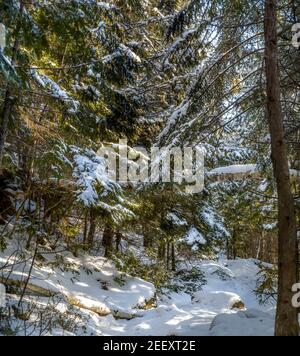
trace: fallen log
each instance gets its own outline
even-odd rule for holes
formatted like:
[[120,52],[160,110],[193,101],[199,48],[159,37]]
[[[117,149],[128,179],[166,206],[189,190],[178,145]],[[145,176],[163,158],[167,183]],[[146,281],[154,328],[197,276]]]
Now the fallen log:
[[24,289],[25,285],[26,286],[26,291],[30,293],[38,296],[51,298],[59,294],[60,293],[54,292],[49,290],[30,283],[27,284],[27,287],[25,281],[7,279],[3,277],[0,277],[0,283],[4,285],[6,288],[9,287]]
[[112,312],[105,304],[98,302],[92,303],[94,302],[89,302],[90,305],[87,305],[80,297],[74,296],[67,296],[66,298],[68,302],[72,305],[82,309],[88,310],[93,312],[100,316],[104,317],[109,315],[113,313]]

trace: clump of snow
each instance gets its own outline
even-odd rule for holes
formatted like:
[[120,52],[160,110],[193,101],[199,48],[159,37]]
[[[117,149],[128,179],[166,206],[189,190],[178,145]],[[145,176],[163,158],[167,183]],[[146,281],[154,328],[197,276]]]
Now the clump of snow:
[[180,48],[180,45],[186,43],[186,42],[191,35],[195,34],[197,30],[195,29],[189,29],[185,31],[177,38],[175,40],[169,48],[167,52],[167,56],[169,56],[178,49],[179,46]]
[[106,38],[105,29],[106,31],[106,23],[104,21],[100,21],[97,27],[89,30],[94,33],[101,41],[105,42]]
[[48,77],[49,76],[43,75],[38,73],[37,70],[32,69],[30,72],[32,76],[39,85],[44,88],[48,90],[49,94],[54,98],[58,99],[62,101],[69,106],[69,110],[67,111],[71,114],[74,114],[78,112],[80,104],[79,101],[75,100],[63,89],[55,82]]
[[167,215],[167,219],[171,221],[174,225],[179,226],[186,226],[188,225],[187,221],[183,218],[181,218],[175,213],[172,212]]
[[210,206],[206,206],[201,210],[200,214],[206,224],[213,230],[214,236],[215,237],[217,238],[222,237],[228,237],[231,235],[228,231],[225,226],[224,218],[219,215],[216,211],[212,210]]
[[[97,155],[96,153],[91,150],[86,150],[83,152],[78,151],[75,147],[73,150],[74,156],[74,168],[73,175],[76,180],[77,184],[80,188],[78,194],[78,199],[83,202],[87,206],[97,205],[99,196],[106,196],[110,193],[120,188],[116,183],[111,180],[107,167],[106,159]],[[96,188],[96,184],[100,185],[103,191],[99,194]]]
[[136,63],[141,63],[141,58],[130,49],[130,48],[123,44],[120,44],[117,50],[111,54],[103,57],[102,60],[104,64],[108,64],[109,63],[115,59],[122,56],[126,57],[132,61]]
[[190,105],[189,101],[184,101],[177,107],[171,115],[166,124],[164,128],[159,135],[157,141],[160,142],[165,136],[169,134],[171,130],[182,117],[186,116],[187,113]]
[[300,171],[299,170],[291,169],[290,170],[290,175],[293,177],[300,177]]
[[275,230],[277,227],[277,223],[275,222],[276,223],[267,224],[263,224],[263,226],[262,226],[264,230],[269,231]]
[[105,169],[104,159],[93,159],[86,156],[79,155],[75,155],[74,160],[76,165],[74,171],[74,176],[78,181],[78,185],[82,187],[82,190],[79,194],[78,198],[87,206],[93,205],[98,199],[98,194],[94,186],[95,181],[101,181],[104,176],[104,167]]
[[19,79],[19,78],[14,66],[13,66],[10,58],[4,55],[0,47],[0,70],[3,75],[8,79],[9,78],[13,78],[18,81]]
[[246,164],[244,165],[234,165],[223,167],[219,167],[208,172],[208,175],[213,175],[232,174],[241,174],[252,173],[257,171],[257,165],[255,164]]
[[187,234],[185,235],[184,239],[187,243],[187,244],[192,246],[197,243],[204,245],[206,244],[206,241],[203,235],[199,230],[194,227],[193,227],[189,229]]
[[[238,165],[233,165],[215,168],[216,169],[210,170],[207,174],[208,176],[223,175],[229,175],[250,174],[257,173],[259,170],[257,165],[255,164],[236,164]],[[290,169],[290,173],[291,177],[296,177],[296,178],[300,176],[300,171],[294,169]]]
[[97,2],[97,6],[100,8],[105,9],[103,10],[109,11],[115,9],[115,6],[111,4],[101,1],[102,2]]

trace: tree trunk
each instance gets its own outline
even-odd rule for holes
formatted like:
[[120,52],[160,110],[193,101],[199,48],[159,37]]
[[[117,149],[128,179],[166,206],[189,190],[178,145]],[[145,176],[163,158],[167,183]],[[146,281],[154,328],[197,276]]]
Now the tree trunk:
[[233,257],[234,260],[236,260],[237,256],[237,239],[236,228],[234,228],[233,232],[232,241]]
[[92,247],[94,242],[94,238],[96,229],[96,214],[94,209],[92,207],[90,210],[90,226],[88,235],[87,239],[87,243],[89,247]]
[[229,239],[230,238],[226,237],[226,250],[227,260],[230,260],[230,256],[231,258],[230,253],[230,244]]
[[287,149],[284,139],[283,114],[281,102],[280,84],[278,62],[277,25],[277,0],[265,0],[265,58],[267,89],[267,113],[271,140],[273,169],[277,185],[278,199],[279,246],[278,255],[278,289],[277,308],[275,332],[276,336],[298,336],[299,331],[298,316],[297,309],[292,306],[292,287],[297,281],[297,245],[296,222],[294,201],[291,188]]
[[27,250],[31,249],[30,248],[31,242],[34,235],[34,233],[35,232],[31,231],[28,236],[28,237],[25,248]]
[[264,234],[262,231],[258,238],[257,247],[256,258],[258,261],[260,256],[261,250],[261,245],[262,241],[264,238]]
[[176,258],[175,249],[175,245],[176,244],[172,243],[172,247],[171,251],[172,255],[172,271],[175,272],[176,272]]
[[169,271],[170,263],[170,244],[171,243],[167,242],[167,246],[166,259],[167,270]]
[[[5,96],[4,103],[1,116],[0,137],[0,168],[2,165],[2,163],[5,145],[8,133],[8,125],[12,110],[14,100],[13,96],[13,92],[11,84],[9,83],[6,90]],[[19,49],[19,35],[21,27],[23,12],[24,14],[24,1],[20,0],[19,15],[17,25],[15,31],[15,40],[12,51],[11,65],[14,67],[16,63],[17,58]]]
[[116,251],[119,251],[122,239],[122,234],[119,232],[117,232],[116,235]]
[[164,241],[160,241],[158,247],[158,259],[162,261],[165,261],[166,253],[166,246]]
[[144,225],[143,230],[143,242],[144,248],[150,248],[152,245],[151,238],[149,232],[146,225],[145,227]]
[[109,258],[111,255],[113,248],[113,241],[114,231],[108,226],[106,226],[103,234],[103,238],[102,243],[105,248],[105,257]]
[[83,238],[83,244],[86,245],[87,243],[88,227],[88,212],[89,211],[85,212],[84,219],[84,223]]

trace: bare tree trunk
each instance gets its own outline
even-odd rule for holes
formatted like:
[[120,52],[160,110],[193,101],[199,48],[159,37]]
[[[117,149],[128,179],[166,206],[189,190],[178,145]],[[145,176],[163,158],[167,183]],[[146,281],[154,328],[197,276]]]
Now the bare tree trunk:
[[172,243],[172,247],[171,251],[172,257],[172,271],[175,272],[176,272],[176,256],[175,249],[175,245],[176,244]]
[[233,259],[236,260],[237,256],[237,237],[236,228],[234,227],[232,239],[233,256]]
[[230,260],[230,242],[228,237],[226,237],[226,250],[227,260]]
[[84,215],[84,221],[83,236],[83,244],[86,245],[87,243],[88,227],[88,211],[86,211]]
[[27,250],[31,249],[30,248],[31,242],[34,235],[34,232],[32,231],[30,231],[28,237],[25,248]]
[[262,231],[260,235],[258,238],[257,246],[256,259],[259,260],[259,258],[261,250],[261,244],[264,237],[264,233]]
[[94,242],[94,238],[96,229],[96,214],[94,209],[92,207],[90,210],[90,226],[88,235],[87,239],[87,243],[89,247],[92,247]]
[[116,234],[116,242],[115,240],[116,244],[116,251],[119,251],[122,239],[122,234],[118,231]]
[[292,306],[292,287],[297,281],[297,241],[295,209],[291,186],[288,160],[287,147],[284,138],[283,115],[281,104],[280,81],[279,77],[278,60],[277,25],[277,0],[265,0],[265,57],[267,88],[267,110],[271,139],[273,168],[277,185],[278,197],[279,247],[278,254],[278,294],[275,333],[278,336],[298,336],[299,332],[298,314],[297,309]]
[[[3,156],[4,152],[4,148],[8,133],[8,125],[11,114],[12,109],[14,100],[13,95],[13,91],[10,83],[9,83],[6,90],[5,96],[4,103],[1,116],[0,137],[0,168],[2,165]],[[17,24],[15,32],[15,40],[12,51],[11,65],[14,67],[16,63],[17,58],[19,49],[19,35],[21,27],[23,13],[24,11],[24,1],[20,0],[19,14],[19,18]]]
[[166,261],[167,269],[169,272],[170,262],[170,244],[171,243],[167,242],[167,250],[166,255],[167,253],[166,257]]
[[152,244],[151,242],[151,238],[149,234],[149,232],[146,225],[144,225],[143,230],[143,244],[145,248],[150,248]]
[[107,225],[104,230],[102,243],[105,248],[105,257],[111,257],[111,255],[113,248],[113,240],[114,232],[111,228],[111,227]]
[[162,261],[165,261],[166,253],[166,246],[164,241],[160,241],[158,247],[158,259]]

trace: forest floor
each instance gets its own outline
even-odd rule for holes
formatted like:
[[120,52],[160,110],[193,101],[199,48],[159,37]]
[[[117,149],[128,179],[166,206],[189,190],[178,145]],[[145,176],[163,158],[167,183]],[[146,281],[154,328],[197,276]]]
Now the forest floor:
[[[7,318],[6,327],[1,326],[3,335],[12,332],[22,335],[98,335],[156,336],[235,335],[272,335],[274,331],[274,305],[260,305],[254,292],[257,283],[258,261],[237,259],[233,261],[221,257],[216,261],[206,261],[198,262],[197,267],[203,271],[206,282],[197,293],[191,294],[169,292],[165,294],[157,293],[153,285],[141,279],[132,277],[118,271],[112,262],[104,258],[86,255],[75,257],[70,252],[43,253],[39,254],[31,270],[31,258],[26,259],[26,253],[17,253],[19,246],[11,245],[0,255],[1,275],[2,281],[10,285],[7,297],[10,312],[6,314]],[[26,293],[20,306],[16,308],[20,295],[16,290],[22,290],[30,272],[30,278]],[[42,317],[44,323],[39,323]]]
[[[200,262],[201,267],[205,272],[207,283],[200,292],[195,293],[192,297],[184,293],[179,294],[174,293],[166,297],[159,298],[158,307],[142,313],[142,317],[127,321],[115,321],[103,325],[102,332],[106,335],[120,335],[141,336],[146,335],[163,336],[167,335],[182,336],[199,336],[262,335],[271,336],[274,332],[275,309],[273,305],[263,306],[259,304],[254,293],[258,271],[257,260],[240,260],[233,261],[221,260],[217,262],[213,261]],[[238,310],[231,307],[240,301],[244,302],[245,308]]]

